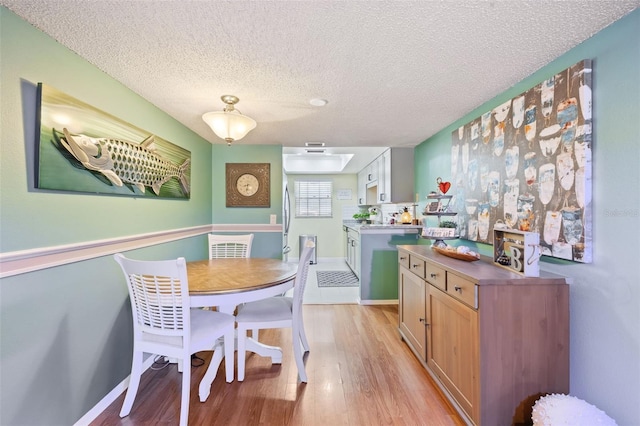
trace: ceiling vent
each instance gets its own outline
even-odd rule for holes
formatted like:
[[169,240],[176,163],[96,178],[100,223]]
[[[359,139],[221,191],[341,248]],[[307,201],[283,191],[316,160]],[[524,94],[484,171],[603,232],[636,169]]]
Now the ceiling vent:
[[325,143],[323,142],[309,142],[305,143],[305,146],[314,148],[324,147],[325,145]]
[[309,154],[321,154],[325,152],[327,150],[323,149],[305,149],[305,152]]

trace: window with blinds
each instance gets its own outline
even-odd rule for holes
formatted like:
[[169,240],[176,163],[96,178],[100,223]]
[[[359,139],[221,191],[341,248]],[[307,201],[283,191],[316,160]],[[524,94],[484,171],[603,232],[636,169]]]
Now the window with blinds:
[[295,180],[295,193],[296,207],[295,211],[296,217],[332,217],[332,180]]

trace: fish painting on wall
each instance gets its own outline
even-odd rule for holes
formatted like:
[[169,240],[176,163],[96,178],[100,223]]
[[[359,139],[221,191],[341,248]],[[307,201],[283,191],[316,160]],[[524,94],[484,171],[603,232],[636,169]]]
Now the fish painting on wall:
[[99,110],[45,84],[38,83],[39,142],[36,187],[41,189],[154,198],[179,198],[188,199],[190,195],[190,174],[191,156],[190,152],[159,137],[129,124],[111,115]]
[[[543,81],[539,84],[483,114],[452,133],[452,157],[461,158],[452,163],[452,171],[461,238],[491,244],[494,228],[512,229],[538,233],[540,237],[540,248],[543,255],[585,263],[592,263],[592,189],[591,185],[592,167],[592,61],[585,59]],[[475,176],[470,175],[470,164],[480,163],[478,185]],[[468,153],[458,157],[457,152]]]

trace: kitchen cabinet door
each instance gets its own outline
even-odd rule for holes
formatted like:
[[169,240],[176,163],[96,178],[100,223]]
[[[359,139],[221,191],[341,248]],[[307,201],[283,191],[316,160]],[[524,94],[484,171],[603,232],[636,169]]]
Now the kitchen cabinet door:
[[359,206],[366,205],[367,201],[366,202],[367,186],[367,170],[363,168],[357,175],[357,203]]
[[421,279],[413,273],[401,266],[399,269],[399,326],[404,336],[422,360],[426,362],[426,333],[425,326],[426,322],[425,287],[425,281]]
[[478,407],[479,400],[478,389],[478,374],[479,362],[477,353],[478,343],[477,339],[478,331],[477,312],[433,286],[429,284],[427,298],[427,364],[436,375],[466,413],[477,425],[479,416]]
[[358,232],[350,229],[347,232],[346,255],[346,260],[347,264],[354,274],[360,279],[360,237]]

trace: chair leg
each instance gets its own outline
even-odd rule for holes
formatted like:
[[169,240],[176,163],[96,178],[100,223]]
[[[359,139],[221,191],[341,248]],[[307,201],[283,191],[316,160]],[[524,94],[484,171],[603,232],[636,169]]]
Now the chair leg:
[[231,328],[228,332],[224,334],[224,342],[225,364],[226,382],[229,383],[233,382],[234,378],[234,367],[235,345],[235,329]]
[[200,402],[206,401],[211,392],[211,385],[214,380],[223,358],[224,339],[218,339],[213,349],[213,354],[208,368],[199,385],[199,394]]
[[186,359],[182,359],[185,367],[182,373],[182,386],[181,395],[180,418],[180,426],[187,426],[188,424],[189,405],[190,397],[190,384],[191,366],[190,362],[187,362],[187,359],[190,360],[190,356]]
[[237,327],[237,355],[238,359],[237,364],[237,371],[238,381],[243,381],[245,374],[245,368],[246,346],[246,338],[247,330],[241,327]]
[[299,326],[299,332],[300,340],[302,344],[304,351],[305,352],[309,352],[310,348],[309,344],[307,339],[302,316],[300,315],[299,319],[299,323],[298,328]]
[[136,396],[139,385],[142,372],[143,353],[134,351],[133,355],[130,379],[126,395],[119,415],[123,417],[127,416],[130,412]]
[[307,377],[303,357],[301,337],[301,333],[303,333],[300,328],[299,325],[293,324],[292,327],[293,336],[292,343],[294,354],[295,361],[297,366],[298,372],[301,382],[307,383]]

